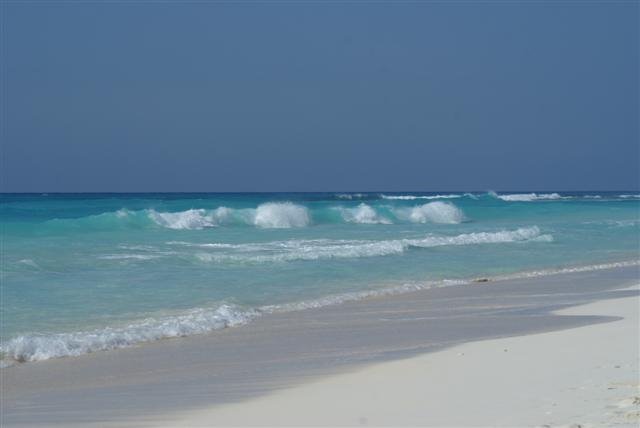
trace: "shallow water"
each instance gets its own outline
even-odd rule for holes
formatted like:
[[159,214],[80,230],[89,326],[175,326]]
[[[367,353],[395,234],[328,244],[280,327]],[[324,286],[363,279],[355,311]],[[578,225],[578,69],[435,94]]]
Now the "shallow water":
[[6,360],[37,360],[127,346],[139,342],[200,333],[251,321],[265,312],[302,309],[372,295],[440,285],[453,285],[471,278],[566,268],[639,259],[640,195],[632,192],[538,193],[457,193],[191,194],[101,194],[3,195],[0,216],[2,223],[2,349]]

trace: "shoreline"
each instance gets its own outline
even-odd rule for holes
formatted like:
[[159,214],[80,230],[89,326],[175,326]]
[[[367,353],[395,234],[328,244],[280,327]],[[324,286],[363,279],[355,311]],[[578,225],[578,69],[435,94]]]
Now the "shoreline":
[[98,425],[139,424],[158,425],[158,421],[140,420],[141,415],[157,414],[157,409],[172,413],[205,408],[215,404],[242,402],[329,375],[348,372],[375,363],[408,358],[474,341],[532,334],[612,321],[610,317],[593,315],[565,316],[552,314],[556,310],[590,302],[638,295],[636,290],[614,290],[638,280],[638,265],[605,270],[569,273],[544,277],[526,278],[430,289],[351,302],[304,311],[268,314],[260,322],[203,335],[150,343],[143,346],[14,366],[0,371],[3,382],[3,426]]
[[[640,260],[634,259],[627,260],[588,264],[580,264],[567,267],[520,271],[514,273],[485,276],[481,275],[459,279],[447,279],[419,282],[412,282],[373,289],[333,294],[309,300],[244,308],[222,303],[217,308],[197,308],[171,317],[149,318],[156,324],[170,323],[187,324],[193,329],[191,316],[213,324],[200,331],[201,325],[190,333],[179,332],[180,328],[173,327],[173,333],[164,333],[156,331],[153,338],[146,337],[142,339],[126,339],[130,334],[129,330],[139,330],[141,326],[148,324],[148,319],[140,319],[125,325],[105,327],[101,329],[50,334],[45,336],[33,335],[20,336],[0,345],[0,356],[6,353],[12,356],[8,359],[4,358],[0,360],[0,370],[19,364],[30,363],[59,358],[69,358],[80,357],[97,352],[111,351],[150,344],[159,341],[211,334],[222,329],[238,327],[255,322],[266,315],[315,309],[375,298],[381,298],[437,288],[484,283],[500,283],[506,281],[612,269],[636,266],[640,266]],[[60,351],[53,350],[48,352],[40,349],[43,340],[51,340],[63,342],[76,342],[84,336],[89,337],[102,336],[106,331],[109,338],[102,342],[98,340],[93,346],[89,345],[84,349]],[[120,339],[113,337],[116,331]]]
[[[634,296],[586,304],[557,311],[556,315],[574,316],[595,315],[620,318],[611,321],[557,331],[472,342],[420,356],[369,365],[347,373],[327,376],[317,380],[246,401],[168,415],[160,426],[322,426],[560,426],[564,427],[623,426],[634,427],[640,425],[639,312],[640,297]],[[639,284],[633,290],[640,290]]]

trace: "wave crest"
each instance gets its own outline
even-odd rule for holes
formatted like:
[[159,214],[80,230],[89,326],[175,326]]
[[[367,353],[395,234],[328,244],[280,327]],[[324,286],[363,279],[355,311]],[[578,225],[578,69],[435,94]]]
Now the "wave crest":
[[391,224],[392,222],[388,219],[379,215],[371,206],[363,203],[354,208],[340,208],[344,221],[351,223],[368,224]]
[[304,227],[310,224],[310,217],[308,208],[288,202],[283,203],[266,203],[261,205],[256,209],[255,216],[253,221],[256,226],[263,228],[281,228]]
[[156,212],[154,209],[149,212],[149,218],[159,225],[171,229],[200,229],[218,226],[212,214],[203,209],[190,209],[190,210],[179,212]]
[[260,205],[255,209],[234,209],[226,207],[219,207],[214,210],[194,209],[177,212],[158,212],[154,210],[148,211],[148,218],[158,225],[166,228],[180,230],[196,230],[230,224],[252,225],[263,228],[280,228],[303,227],[310,224],[310,215],[306,207],[286,202],[284,203],[267,203]]
[[415,223],[459,224],[465,220],[464,213],[456,206],[448,202],[435,201],[410,208],[400,208],[395,210],[396,215],[409,221]]

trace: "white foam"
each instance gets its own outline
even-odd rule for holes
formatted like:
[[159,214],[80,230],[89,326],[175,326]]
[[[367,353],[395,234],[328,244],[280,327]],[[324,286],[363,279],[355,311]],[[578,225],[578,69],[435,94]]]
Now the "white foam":
[[378,215],[376,211],[369,205],[362,203],[360,205],[354,208],[348,208],[340,207],[339,210],[341,211],[344,221],[351,223],[368,224],[391,224],[392,222],[386,218]]
[[28,266],[33,268],[40,269],[40,267],[34,260],[30,259],[20,259],[22,260],[18,260],[17,263]]
[[446,202],[437,201],[410,208],[398,208],[393,211],[399,218],[408,220],[415,223],[428,223],[451,224],[458,224],[465,220],[463,212],[453,204]]
[[306,207],[287,202],[283,203],[267,203],[260,205],[255,209],[235,209],[222,206],[214,210],[194,209],[178,212],[158,212],[154,210],[148,211],[148,217],[160,226],[172,229],[178,229],[195,230],[214,227],[227,224],[236,223],[255,226],[263,228],[279,228],[302,227],[307,226],[310,222],[310,215]]
[[259,205],[256,210],[253,222],[257,226],[263,228],[281,228],[304,227],[310,224],[310,216],[307,208],[303,206],[293,204],[289,202],[283,203],[267,203]]
[[[446,279],[442,280],[407,283],[377,289],[331,295],[311,300],[274,305],[267,305],[260,308],[260,312],[271,313],[298,311],[335,305],[368,298],[395,295],[435,288],[469,284],[473,283],[474,279]],[[541,277],[553,275],[594,271],[625,267],[636,266],[640,265],[640,260],[626,261],[555,269],[519,272],[514,274],[493,276],[487,278],[490,282],[519,279]]]
[[235,218],[236,210],[223,206],[217,208],[210,213],[210,217],[214,219],[216,224],[220,225],[229,223],[233,222]]
[[399,241],[366,241],[318,239],[320,240],[297,240],[273,242],[262,244],[239,244],[232,247],[219,247],[215,244],[199,244],[203,248],[226,248],[235,250],[227,253],[213,252],[204,252],[196,253],[194,257],[203,262],[226,263],[261,263],[317,260],[322,259],[372,257],[399,254],[405,251],[406,245]]
[[532,193],[520,194],[509,194],[499,195],[494,192],[490,192],[491,195],[495,197],[504,201],[513,202],[528,202],[542,200],[551,200],[564,199],[561,195],[557,193],[541,194]]
[[128,217],[131,213],[130,211],[124,208],[123,208],[115,212],[117,218],[123,218]]
[[110,260],[147,260],[156,259],[162,256],[159,255],[145,254],[108,254],[106,255],[98,256],[99,259]]
[[540,230],[537,226],[533,226],[509,231],[507,230],[492,232],[477,232],[446,237],[442,236],[432,236],[422,239],[404,240],[408,245],[418,247],[429,247],[455,245],[466,245],[489,244],[519,242],[553,242],[553,236],[549,234],[541,234]]
[[231,244],[219,243],[191,243],[178,242],[174,244],[213,250],[209,252],[199,252],[194,255],[200,261],[210,263],[259,263],[282,262],[342,258],[355,258],[384,256],[401,254],[413,247],[422,248],[456,245],[468,245],[528,242],[551,242],[554,238],[548,234],[541,234],[540,229],[534,226],[512,230],[505,230],[490,232],[478,232],[449,236],[429,235],[424,238],[384,240],[335,240],[327,239],[276,241],[264,243]]
[[[436,199],[448,199],[459,198],[464,195],[454,194],[432,195],[390,195],[386,195],[382,194],[381,197],[382,199],[395,200],[412,200],[425,199],[429,200]],[[463,196],[473,196],[470,194],[466,194]]]
[[640,219],[629,219],[627,220],[608,220],[592,221],[582,222],[582,224],[587,224],[604,225],[614,227],[627,227],[640,225]]
[[25,335],[19,336],[1,345],[0,350],[6,359],[22,362],[43,360],[68,356],[76,356],[93,352],[128,347],[138,343],[170,338],[206,333],[214,330],[244,324],[260,314],[254,310],[243,310],[230,305],[222,305],[214,309],[194,309],[182,315],[159,318],[150,318],[121,327],[111,327],[89,331],[43,335]]
[[622,194],[617,197],[625,199],[630,198],[640,198],[640,194]]
[[260,311],[266,313],[272,313],[289,312],[326,307],[354,301],[362,300],[367,298],[388,296],[423,290],[438,287],[468,284],[470,280],[443,280],[439,281],[427,281],[419,283],[407,283],[373,290],[369,290],[331,295],[316,299],[275,305],[268,305],[260,307]]
[[214,217],[204,209],[191,209],[186,211],[176,212],[158,212],[154,210],[150,210],[148,216],[152,220],[157,224],[164,227],[172,229],[200,229],[217,226],[217,223]]
[[340,199],[352,200],[353,199],[362,199],[368,197],[368,195],[367,194],[357,193],[352,194],[346,193],[342,193],[344,194],[336,194],[336,197]]
[[616,268],[636,266],[640,265],[640,260],[630,260],[628,261],[614,262],[590,265],[578,266],[564,268],[539,270],[520,272],[513,274],[497,276],[492,279],[499,280],[506,280],[539,277],[560,274],[575,273],[595,271],[611,269]]

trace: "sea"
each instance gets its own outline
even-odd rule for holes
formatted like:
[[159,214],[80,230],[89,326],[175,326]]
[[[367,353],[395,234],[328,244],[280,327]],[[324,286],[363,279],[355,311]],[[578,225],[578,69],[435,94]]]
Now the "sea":
[[3,366],[142,345],[146,342],[207,333],[258,321],[266,314],[284,311],[301,311],[355,300],[438,287],[453,287],[475,281],[525,277],[637,264],[640,258],[640,194],[636,192],[484,192],[199,193],[65,194],[0,194],[0,359]]

